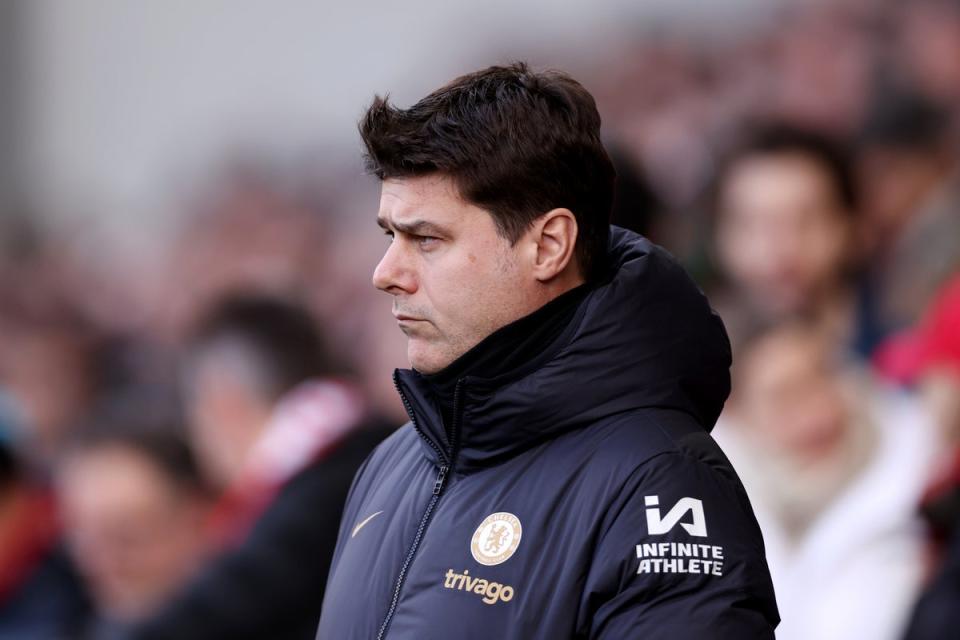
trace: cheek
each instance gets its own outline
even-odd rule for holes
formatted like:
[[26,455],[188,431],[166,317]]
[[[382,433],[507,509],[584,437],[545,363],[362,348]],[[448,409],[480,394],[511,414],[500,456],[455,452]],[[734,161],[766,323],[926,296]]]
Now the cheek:
[[739,220],[730,222],[722,230],[719,237],[719,250],[721,259],[727,272],[736,280],[749,283],[760,277],[767,271],[776,238],[771,235],[768,229],[761,221]]
[[493,306],[499,284],[482,269],[469,268],[465,270],[449,272],[443,283],[434,290],[434,301],[442,331],[451,336],[471,337],[488,323],[487,318],[493,311]]
[[421,278],[420,287],[428,299],[438,322],[453,322],[458,325],[474,317],[478,307],[483,307],[483,299],[490,289],[491,277],[491,261],[486,256],[476,251],[457,255],[448,255],[427,268]]
[[816,275],[826,278],[842,271],[846,257],[849,252],[848,245],[848,231],[841,225],[825,225],[818,230],[810,243],[810,252],[813,262],[812,269]]

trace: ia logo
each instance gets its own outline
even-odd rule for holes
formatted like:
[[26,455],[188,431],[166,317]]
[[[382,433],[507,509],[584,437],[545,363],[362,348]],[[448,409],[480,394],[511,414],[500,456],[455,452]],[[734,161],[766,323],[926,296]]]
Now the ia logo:
[[[681,498],[662,519],[659,506],[659,496],[645,496],[647,526],[649,535],[659,535],[667,533],[679,523],[691,536],[706,537],[707,533],[705,518],[701,500],[688,497]],[[693,522],[678,522],[685,516],[687,512],[692,512]]]

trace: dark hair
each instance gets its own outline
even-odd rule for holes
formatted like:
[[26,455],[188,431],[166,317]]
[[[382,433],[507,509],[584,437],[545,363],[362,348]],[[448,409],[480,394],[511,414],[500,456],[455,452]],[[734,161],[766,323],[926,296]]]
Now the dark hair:
[[610,149],[610,156],[616,170],[617,176],[612,206],[611,223],[617,226],[628,229],[657,241],[656,234],[656,226],[664,212],[665,206],[645,170],[620,147],[613,145]]
[[112,447],[120,447],[136,452],[149,461],[174,483],[187,490],[203,494],[209,492],[210,488],[198,465],[194,454],[187,441],[183,420],[177,408],[171,410],[171,403],[168,396],[148,393],[138,394],[133,392],[103,404],[72,431],[62,455],[69,457]]
[[859,134],[859,145],[864,149],[879,147],[902,151],[934,151],[942,149],[950,131],[951,113],[931,100],[909,89],[894,88],[878,96],[872,103]]
[[13,432],[19,428],[12,408],[5,400],[4,394],[0,393],[0,495],[7,486],[15,481],[19,472],[19,463],[13,440]]
[[19,468],[18,463],[14,454],[8,443],[0,441],[0,496],[2,496],[2,492],[6,489],[8,485],[12,484],[17,477]]
[[358,126],[367,150],[365,161],[368,171],[383,180],[439,173],[450,176],[464,199],[489,211],[502,236],[515,243],[533,221],[553,208],[567,208],[574,214],[578,227],[576,254],[581,271],[588,280],[599,276],[606,254],[615,171],[600,139],[601,120],[592,95],[571,77],[558,71],[533,72],[522,62],[504,66],[494,66],[458,78],[406,109],[393,108],[386,97],[376,97]]
[[188,342],[188,351],[195,354],[220,341],[236,341],[248,350],[263,386],[262,392],[271,400],[275,400],[305,380],[342,371],[328,352],[313,317],[306,309],[292,302],[263,295],[238,293],[227,296],[214,305],[195,327]]
[[837,201],[847,213],[856,213],[859,202],[852,157],[844,144],[824,133],[785,123],[769,122],[751,126],[722,164],[718,177],[718,186],[723,183],[736,163],[750,157],[770,155],[795,154],[807,158],[822,168],[831,183]]

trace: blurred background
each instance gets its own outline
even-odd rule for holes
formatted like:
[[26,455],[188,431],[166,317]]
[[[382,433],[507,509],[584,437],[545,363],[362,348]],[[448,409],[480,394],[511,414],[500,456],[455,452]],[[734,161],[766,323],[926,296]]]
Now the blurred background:
[[[406,365],[388,299],[369,284],[386,242],[374,223],[379,184],[363,174],[356,122],[374,95],[408,105],[460,73],[519,59],[569,72],[595,95],[618,172],[614,219],[670,249],[699,282],[724,320],[734,348],[734,392],[714,433],[741,475],[763,528],[786,638],[953,638],[948,630],[960,610],[960,0],[488,0],[486,2],[5,0],[0,2],[0,638],[247,638],[229,625],[259,603],[262,614],[243,619],[243,633],[262,638],[309,638],[322,600],[324,559],[311,560],[296,594],[271,601],[261,592],[285,565],[268,553],[336,534],[337,498],[303,489],[308,475],[359,462],[379,436],[406,419],[390,377],[393,368]],[[332,501],[317,526],[290,515],[320,500]],[[301,628],[278,633],[270,620],[301,616]],[[215,594],[240,583],[231,604]]]

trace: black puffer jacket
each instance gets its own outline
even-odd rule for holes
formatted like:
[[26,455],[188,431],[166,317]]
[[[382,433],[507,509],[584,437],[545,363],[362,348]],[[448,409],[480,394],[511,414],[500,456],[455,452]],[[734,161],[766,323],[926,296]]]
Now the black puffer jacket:
[[730,347],[721,322],[681,268],[665,252],[639,236],[614,228],[611,241],[613,279],[589,293],[564,333],[530,366],[493,380],[465,378],[458,383],[452,424],[445,430],[431,387],[413,370],[394,374],[412,421],[381,445],[358,472],[345,510],[317,637],[326,640],[389,638],[393,640],[627,638],[770,638],[779,619],[759,528],[738,477],[709,434],[729,392]]

